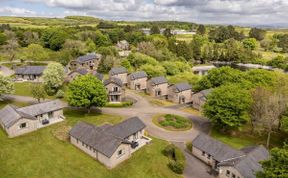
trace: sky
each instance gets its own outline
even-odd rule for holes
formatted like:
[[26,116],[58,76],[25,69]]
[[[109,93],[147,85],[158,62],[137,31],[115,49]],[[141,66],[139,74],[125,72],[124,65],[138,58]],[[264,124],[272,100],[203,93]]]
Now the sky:
[[163,20],[172,21],[170,20],[184,21],[207,24],[234,24],[257,25],[274,25],[279,24],[288,26],[288,0],[0,0],[0,16],[33,16],[56,17],[62,17],[70,15],[82,15],[93,16],[105,19],[114,20],[140,21],[157,20]]

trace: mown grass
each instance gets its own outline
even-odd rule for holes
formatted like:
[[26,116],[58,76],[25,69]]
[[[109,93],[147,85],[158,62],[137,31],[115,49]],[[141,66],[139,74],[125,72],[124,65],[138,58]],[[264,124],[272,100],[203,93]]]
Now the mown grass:
[[4,107],[9,104],[12,105],[20,107],[23,107],[29,105],[29,103],[21,102],[14,101],[12,100],[0,100],[0,109]]
[[162,154],[162,150],[170,143],[154,138],[150,144],[135,152],[130,159],[122,163],[117,167],[111,170],[109,170],[97,161],[92,158],[75,147],[67,141],[62,141],[56,138],[53,134],[55,130],[63,128],[63,126],[73,126],[76,122],[81,121],[91,122],[98,125],[108,122],[112,124],[120,122],[122,118],[115,116],[105,115],[93,113],[89,114],[81,112],[65,110],[66,121],[64,122],[41,129],[32,133],[11,139],[8,138],[2,129],[0,129],[0,167],[1,177],[10,178],[51,178],[96,178],[136,178],[173,178],[180,177],[171,171],[167,166],[169,159]]
[[175,105],[175,104],[169,101],[163,99],[159,99],[151,96],[145,93],[141,92],[137,93],[140,95],[141,95],[141,96],[146,98],[152,105],[159,106],[171,106]]
[[[15,90],[14,95],[24,96],[33,97],[31,91],[31,85],[33,85],[33,83],[31,82],[15,82]],[[48,99],[56,99],[56,97],[54,96],[49,96],[47,94],[45,98]]]

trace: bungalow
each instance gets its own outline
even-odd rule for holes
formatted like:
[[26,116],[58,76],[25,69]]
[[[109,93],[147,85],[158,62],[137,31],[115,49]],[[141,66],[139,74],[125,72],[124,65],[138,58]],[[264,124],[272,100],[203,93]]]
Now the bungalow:
[[115,78],[119,78],[125,86],[128,82],[127,79],[128,73],[127,69],[123,67],[114,67],[116,68],[112,68],[109,72],[109,74],[110,78],[115,77]]
[[192,107],[198,110],[201,110],[203,105],[204,105],[207,100],[208,95],[214,90],[212,89],[206,89],[208,90],[203,90],[199,92],[192,95]]
[[182,104],[191,103],[192,101],[192,86],[187,83],[177,83],[179,84],[174,84],[169,86],[168,91],[168,100],[169,100],[175,103]]
[[88,70],[93,70],[97,69],[98,66],[102,57],[100,54],[92,53],[88,54],[87,55],[78,57],[77,59],[70,62],[70,70],[75,70],[79,68],[84,68]]
[[[76,78],[78,76],[85,75],[89,73],[90,72],[86,69],[84,68],[81,68],[77,69],[75,71],[71,71],[67,76],[65,80],[65,81],[69,83],[70,82]],[[100,73],[94,72],[92,72],[92,76],[93,75],[98,79],[101,81],[103,81],[104,75]]]
[[113,126],[108,124],[100,126],[97,126],[83,122],[80,122],[73,127],[69,133],[70,137],[70,142],[78,148],[86,153],[90,156],[102,163],[109,168],[114,168],[115,166],[131,157],[132,153],[151,141],[151,139],[144,136],[144,130],[146,126],[138,117],[133,117]]
[[255,173],[262,170],[261,164],[258,162],[268,159],[270,153],[262,146],[254,146],[246,147],[240,150],[237,150],[204,134],[200,134],[192,141],[192,154],[196,157],[210,166],[218,173],[218,178],[256,178]]
[[146,90],[147,86],[147,83],[148,77],[146,73],[147,72],[141,71],[137,71],[139,72],[135,72],[129,75],[128,80],[128,85],[130,89],[135,90]]
[[162,76],[158,77],[155,77],[150,79],[147,84],[147,91],[151,96],[158,97],[167,98],[168,94],[168,82],[166,78]]
[[192,68],[193,73],[197,75],[204,76],[202,75],[207,75],[209,70],[211,70],[217,67],[213,66],[215,65],[210,65],[208,66],[196,66]]
[[20,67],[16,68],[15,73],[16,77],[15,78],[16,81],[27,81],[42,82],[42,76],[43,72],[46,68],[46,66],[26,66],[24,67]]
[[7,106],[0,110],[0,124],[7,133],[9,137],[15,137],[27,133],[31,132],[43,127],[56,123],[63,121],[66,118],[63,116],[63,112],[64,104],[59,100],[53,100],[55,101],[50,101],[36,104],[20,108],[11,105],[7,105]]
[[122,81],[119,78],[113,77],[104,81],[104,85],[107,91],[108,95],[108,101],[111,102],[121,102],[125,93],[125,89],[124,89]]

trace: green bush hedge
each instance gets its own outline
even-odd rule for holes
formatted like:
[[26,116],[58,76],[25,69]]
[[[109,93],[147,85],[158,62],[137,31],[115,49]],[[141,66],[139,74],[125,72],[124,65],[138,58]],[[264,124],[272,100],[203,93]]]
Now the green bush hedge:
[[133,105],[133,102],[131,101],[127,102],[115,103],[107,103],[106,106],[107,107],[115,108],[128,107]]
[[171,159],[172,160],[168,163],[168,167],[174,172],[178,174],[182,174],[184,170],[185,164],[185,157],[183,153],[182,153],[180,149],[178,149],[175,145],[171,144],[170,144],[163,150],[163,154]]

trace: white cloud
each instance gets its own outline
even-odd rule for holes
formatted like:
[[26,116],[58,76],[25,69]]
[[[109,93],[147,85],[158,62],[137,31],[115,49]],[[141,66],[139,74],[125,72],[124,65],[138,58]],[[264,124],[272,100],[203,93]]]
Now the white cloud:
[[287,8],[288,10],[288,0],[22,0],[28,2],[36,2],[45,4],[51,8],[56,7],[60,7],[65,9],[62,13],[63,15],[74,14],[84,14],[96,16],[104,18],[127,20],[174,20],[191,21],[201,23],[220,23],[233,24],[237,23],[256,24],[288,23],[286,20],[288,17]]
[[0,14],[4,14],[19,15],[27,16],[32,15],[36,15],[36,12],[34,11],[23,8],[10,7],[8,6],[6,7],[0,7]]

